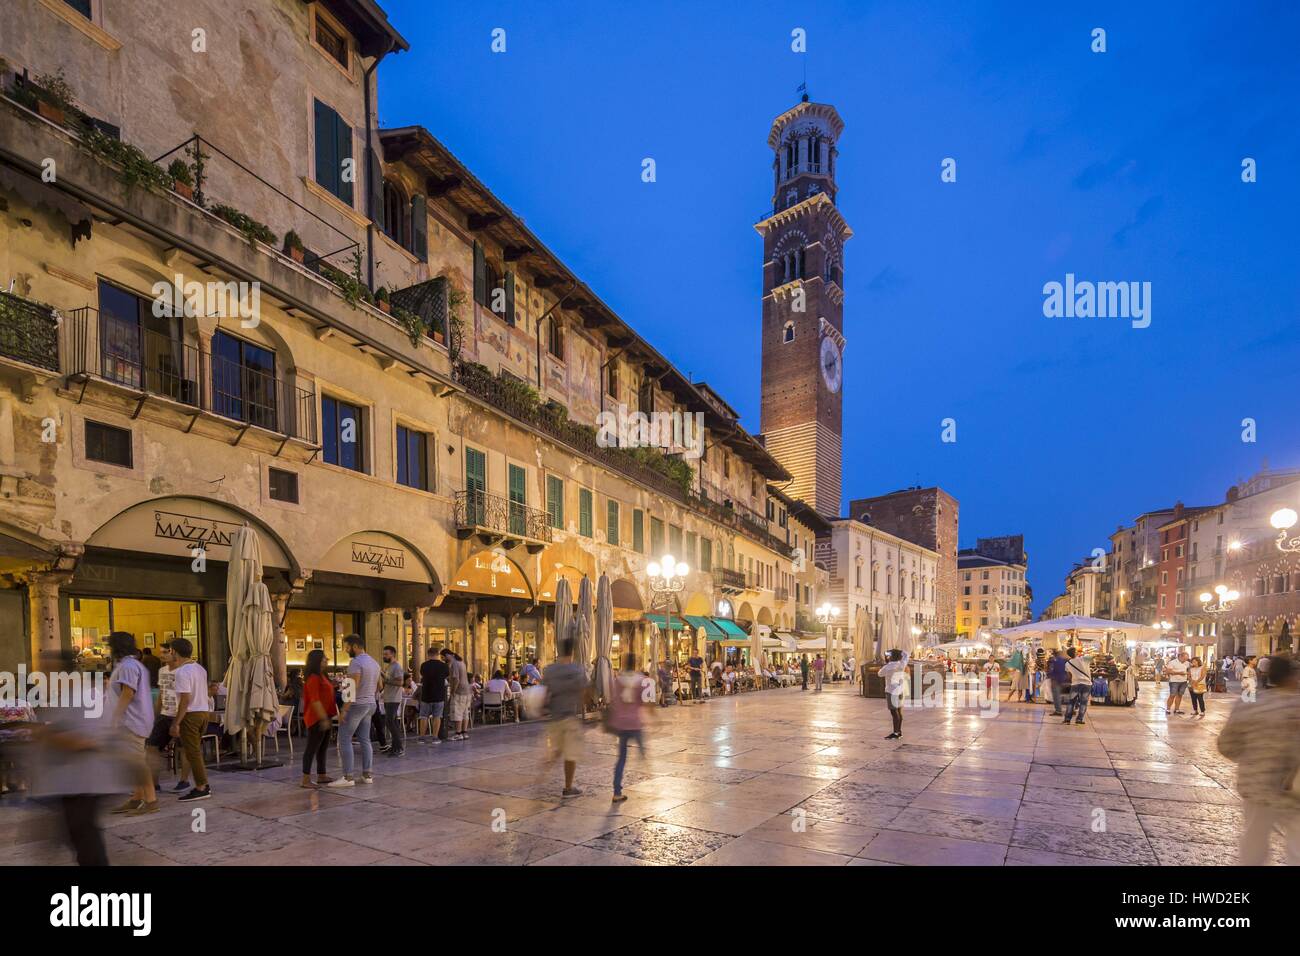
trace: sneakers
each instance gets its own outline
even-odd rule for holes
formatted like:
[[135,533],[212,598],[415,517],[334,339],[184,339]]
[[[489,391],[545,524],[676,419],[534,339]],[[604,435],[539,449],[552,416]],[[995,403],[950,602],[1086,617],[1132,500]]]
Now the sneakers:
[[1067,725],[1071,723],[1071,718],[1067,717],[1061,722],[1066,725]]
[[581,789],[576,787],[562,789],[562,796],[567,797],[580,796],[583,792]]
[[134,810],[144,802],[136,799],[129,799],[126,802],[110,811],[113,814],[125,814]]
[[442,739],[435,738],[428,742],[433,745],[439,745],[443,743]]
[[901,736],[901,734],[896,732],[892,732],[883,739],[889,740],[892,739],[899,739]]
[[350,788],[355,786],[355,781],[345,776],[330,782],[326,785],[328,788],[335,789]]
[[628,798],[625,794],[619,793],[613,795],[612,799],[612,803],[619,803],[627,801]]
[[140,816],[159,812],[159,802],[156,800],[152,802],[145,802],[141,801],[138,806],[126,813],[127,816]]
[[1082,719],[1080,719],[1075,721],[1076,726],[1077,725],[1085,725],[1085,721]]
[[405,753],[404,749],[402,750],[392,750],[388,751],[386,755],[390,757],[402,757]]
[[172,789],[172,793],[180,793],[192,788],[193,785],[187,780],[179,780]]
[[363,773],[359,781],[364,784],[373,784],[375,781],[372,773]]
[[188,802],[207,799],[211,796],[210,787],[205,787],[201,789],[194,788],[179,798],[179,802]]

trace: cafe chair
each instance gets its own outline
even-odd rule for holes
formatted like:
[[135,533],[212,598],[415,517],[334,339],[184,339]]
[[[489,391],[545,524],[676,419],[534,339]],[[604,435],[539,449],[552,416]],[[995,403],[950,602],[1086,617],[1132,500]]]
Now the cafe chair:
[[487,691],[485,690],[482,695],[482,701],[481,708],[483,715],[483,722],[486,723],[488,713],[495,712],[498,724],[504,722],[504,713],[505,707],[502,693]]
[[274,738],[277,755],[279,751],[279,738],[282,733],[287,738],[291,755],[295,752],[291,733],[296,709],[293,705],[281,704],[279,710],[280,725],[277,729]]

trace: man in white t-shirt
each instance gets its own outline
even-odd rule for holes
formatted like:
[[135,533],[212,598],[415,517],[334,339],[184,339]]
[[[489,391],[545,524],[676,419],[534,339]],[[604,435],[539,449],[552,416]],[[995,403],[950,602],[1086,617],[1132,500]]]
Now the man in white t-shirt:
[[1187,653],[1184,651],[1179,653],[1177,658],[1166,663],[1164,673],[1169,683],[1169,691],[1167,703],[1167,714],[1171,713],[1181,716],[1183,696],[1186,692],[1188,684],[1189,658]]
[[[159,707],[153,730],[148,740],[149,746],[164,755],[173,745],[173,739],[170,732],[177,710],[177,698],[175,688],[176,658],[169,642],[165,642],[160,649],[161,666],[158,671]],[[177,758],[178,780],[172,792],[180,793],[190,788],[188,763],[182,747]]]
[[365,652],[363,638],[356,634],[349,634],[344,639],[345,650],[351,659],[347,674],[352,684],[350,694],[345,694],[344,707],[340,715],[337,741],[344,775],[326,785],[331,788],[347,788],[355,785],[352,743],[354,736],[360,745],[362,762],[361,783],[373,783],[373,750],[370,738],[371,723],[376,707],[376,689],[380,680],[381,670],[377,661]]
[[195,786],[179,798],[186,802],[207,799],[211,794],[201,750],[201,740],[208,723],[212,704],[208,691],[208,677],[205,669],[191,658],[193,651],[191,642],[183,637],[171,641],[174,673],[174,687],[176,695],[176,710],[169,735],[180,740],[194,778]]

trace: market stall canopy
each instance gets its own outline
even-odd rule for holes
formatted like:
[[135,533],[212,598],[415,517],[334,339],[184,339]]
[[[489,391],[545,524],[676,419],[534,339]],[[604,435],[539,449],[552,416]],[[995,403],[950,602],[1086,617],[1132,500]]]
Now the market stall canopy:
[[643,619],[663,629],[669,629],[675,631],[679,631],[683,629],[684,625],[681,619],[671,615],[653,614],[646,614]]
[[922,649],[927,650],[954,651],[960,653],[966,651],[983,652],[987,653],[992,650],[991,645],[985,642],[970,640],[960,640],[944,643],[930,646]]
[[1104,634],[1122,634],[1125,638],[1142,641],[1157,640],[1167,635],[1165,631],[1145,625],[1128,622],[1094,618],[1075,615],[1059,617],[995,631],[999,635],[1013,639],[1028,639],[1038,635],[1066,632]]
[[725,633],[727,634],[729,639],[737,639],[744,642],[748,642],[750,635],[731,620],[724,618],[713,618],[714,623]]
[[784,651],[791,652],[797,651],[798,647],[798,640],[794,635],[786,631],[775,631],[773,637],[779,643]]

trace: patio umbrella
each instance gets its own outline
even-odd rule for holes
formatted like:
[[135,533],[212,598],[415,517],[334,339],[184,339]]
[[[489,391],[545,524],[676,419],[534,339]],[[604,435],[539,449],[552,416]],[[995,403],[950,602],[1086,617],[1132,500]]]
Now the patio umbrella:
[[853,640],[853,656],[860,668],[867,660],[868,640],[868,616],[864,613],[859,613],[856,619]]
[[232,535],[227,584],[228,643],[230,659],[224,682],[227,689],[227,705],[223,725],[227,733],[244,735],[243,751],[246,755],[247,735],[251,729],[257,742],[260,763],[261,735],[266,726],[277,715],[278,705],[272,657],[274,638],[273,613],[269,592],[262,580],[263,570],[258,536],[249,526],[245,525]]
[[762,636],[763,628],[758,624],[751,621],[750,630],[750,664],[757,672],[760,667],[762,658]]
[[607,701],[611,698],[613,678],[610,657],[612,650],[613,609],[611,586],[607,575],[603,572],[598,579],[595,615],[595,653],[594,692],[598,698]]
[[554,617],[554,632],[557,645],[569,634],[570,624],[573,619],[573,602],[570,585],[566,578],[560,576],[557,582],[555,592]]
[[653,679],[657,671],[657,665],[660,654],[660,644],[661,638],[659,625],[652,622],[650,626],[647,654],[644,664],[644,669],[648,671]]
[[574,660],[583,665],[590,679],[593,650],[592,632],[594,627],[592,601],[592,587],[589,578],[584,576],[579,586],[578,599],[576,614],[576,638],[574,646]]

